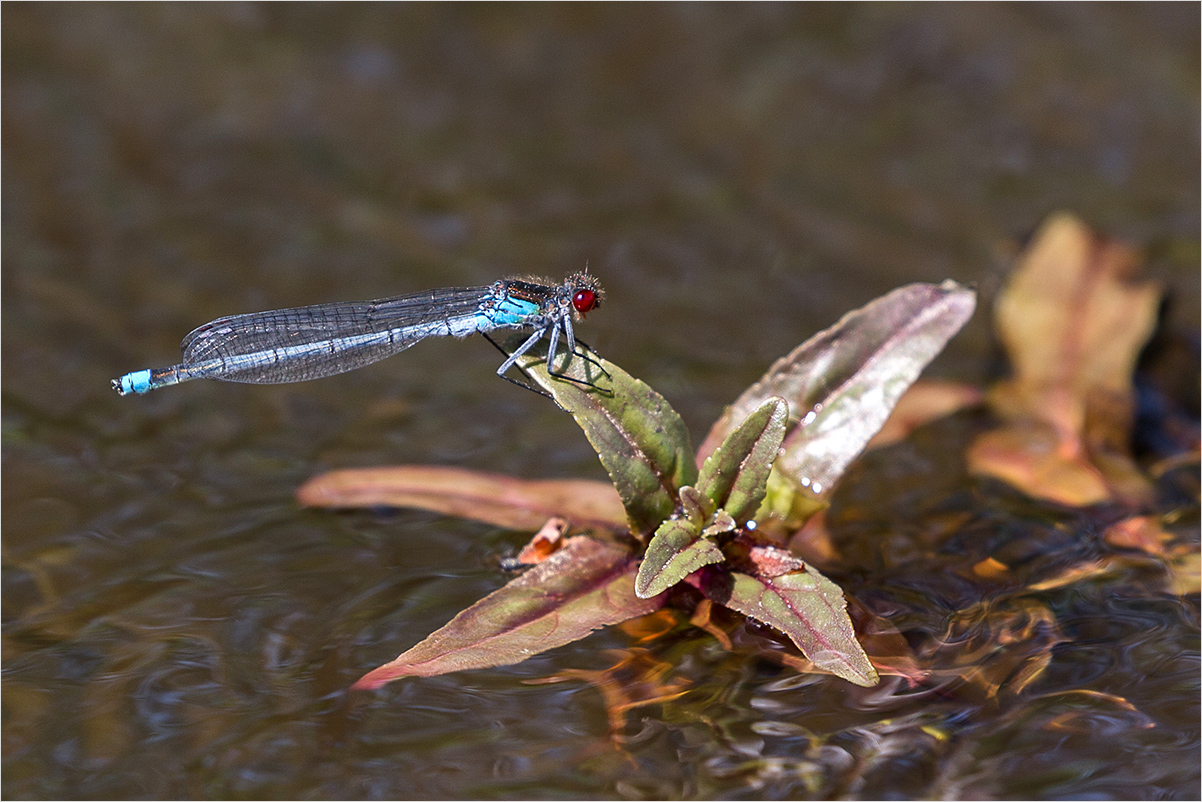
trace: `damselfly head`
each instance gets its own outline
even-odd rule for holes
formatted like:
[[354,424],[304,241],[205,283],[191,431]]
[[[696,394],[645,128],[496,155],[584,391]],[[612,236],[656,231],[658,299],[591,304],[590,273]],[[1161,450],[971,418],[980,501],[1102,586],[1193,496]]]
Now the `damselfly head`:
[[579,317],[583,319],[591,311],[600,306],[604,298],[604,292],[600,286],[599,281],[586,271],[569,276],[565,283],[571,293],[571,299],[572,305]]

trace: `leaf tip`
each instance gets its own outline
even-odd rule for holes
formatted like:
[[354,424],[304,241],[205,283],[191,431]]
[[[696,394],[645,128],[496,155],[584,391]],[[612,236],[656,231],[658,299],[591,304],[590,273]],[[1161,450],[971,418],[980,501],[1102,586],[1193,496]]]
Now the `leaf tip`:
[[351,690],[374,691],[396,678],[395,676],[386,676],[382,670],[385,667],[380,667],[369,672],[363,676],[351,686]]
[[[864,661],[864,665],[858,665],[859,661],[855,661],[850,664],[842,660],[831,665],[822,666],[817,659],[813,662],[843,679],[861,687],[873,687],[880,683],[880,678],[878,672],[870,662]],[[838,670],[834,670],[835,665],[839,666]]]
[[649,599],[668,589],[663,570],[656,572],[651,569],[648,562],[644,561],[641,565],[635,579],[634,590],[636,596],[641,599]]

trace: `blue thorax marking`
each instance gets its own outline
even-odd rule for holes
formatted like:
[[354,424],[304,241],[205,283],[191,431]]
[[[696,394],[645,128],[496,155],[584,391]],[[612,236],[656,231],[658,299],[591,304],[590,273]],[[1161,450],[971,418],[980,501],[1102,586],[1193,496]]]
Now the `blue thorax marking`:
[[491,307],[482,310],[482,314],[496,326],[524,325],[530,317],[539,313],[540,307],[536,302],[511,297],[505,297],[496,301]]

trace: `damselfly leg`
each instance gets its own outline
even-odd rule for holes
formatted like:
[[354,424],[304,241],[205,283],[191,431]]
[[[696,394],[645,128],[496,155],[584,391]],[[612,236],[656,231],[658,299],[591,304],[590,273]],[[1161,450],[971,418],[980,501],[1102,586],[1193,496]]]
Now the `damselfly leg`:
[[[537,339],[524,341],[520,347],[511,352],[492,338],[489,334],[485,333],[485,338],[499,351],[507,357],[506,362],[517,368],[529,382],[519,381],[502,372],[498,372],[499,376],[513,384],[554,400],[551,394],[538,387],[530,373],[514,357],[520,357],[536,343]],[[547,362],[547,374],[559,380],[563,380],[591,390],[607,394],[611,391],[588,378],[582,379],[569,375],[561,370],[556,370],[553,364]],[[589,355],[590,347],[581,340],[576,339],[581,347],[574,351],[566,351],[563,361],[565,367],[570,358],[577,357],[592,367],[607,380],[612,378],[600,363]]]

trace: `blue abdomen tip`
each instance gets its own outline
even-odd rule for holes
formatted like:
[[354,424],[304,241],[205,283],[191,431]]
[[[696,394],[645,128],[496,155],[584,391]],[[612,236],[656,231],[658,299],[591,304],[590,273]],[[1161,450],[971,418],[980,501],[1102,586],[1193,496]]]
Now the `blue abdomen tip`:
[[131,393],[143,393],[148,391],[151,387],[150,380],[152,372],[148,369],[129,373],[119,378],[115,384],[119,383],[118,390],[123,395]]

